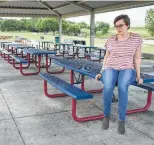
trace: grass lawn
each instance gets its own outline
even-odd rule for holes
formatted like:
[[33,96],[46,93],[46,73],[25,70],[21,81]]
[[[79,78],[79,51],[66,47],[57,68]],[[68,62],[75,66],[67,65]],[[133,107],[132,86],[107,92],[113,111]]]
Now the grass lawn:
[[[54,37],[52,33],[48,33],[47,35],[44,35],[44,33],[38,33],[38,34],[30,32],[25,32],[21,31],[23,32],[1,32],[0,35],[3,36],[21,36],[27,38],[31,40],[40,40],[40,36],[44,36],[44,40],[54,41]],[[88,46],[90,43],[90,39],[89,37],[85,37],[69,36],[63,35],[62,37],[62,41],[64,41],[64,39],[70,39],[81,40],[85,40]],[[140,34],[143,38],[145,36],[149,37],[149,35],[146,29],[142,28],[131,28],[130,31],[133,32]],[[142,52],[143,53],[147,53],[154,54],[154,45],[143,45]],[[95,46],[102,47],[104,46],[106,39],[100,38],[95,38]],[[111,28],[109,31],[109,33],[105,36],[106,38],[113,34],[115,34],[115,29]]]
[[[142,38],[149,37],[150,37],[150,35],[147,30],[148,29],[138,27],[136,28],[131,28],[130,27],[129,32],[136,33],[142,36]],[[109,35],[115,34],[116,32],[117,31],[113,28],[110,28],[109,31]]]
[[145,44],[147,45],[143,45],[142,49],[142,53],[147,53],[154,54],[154,45],[149,45]]

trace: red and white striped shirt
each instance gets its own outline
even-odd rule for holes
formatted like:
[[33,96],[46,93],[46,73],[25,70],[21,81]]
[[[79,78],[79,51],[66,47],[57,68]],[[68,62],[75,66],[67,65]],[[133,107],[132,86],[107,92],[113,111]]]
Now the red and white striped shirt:
[[134,33],[129,33],[131,34],[129,38],[126,40],[122,41],[118,41],[116,35],[111,36],[107,41],[105,45],[106,49],[109,50],[110,54],[107,58],[106,61],[106,65],[105,63],[104,68],[108,68],[109,67],[118,70],[127,69],[131,68],[134,69],[134,58],[136,50],[140,47],[143,41],[139,35]]

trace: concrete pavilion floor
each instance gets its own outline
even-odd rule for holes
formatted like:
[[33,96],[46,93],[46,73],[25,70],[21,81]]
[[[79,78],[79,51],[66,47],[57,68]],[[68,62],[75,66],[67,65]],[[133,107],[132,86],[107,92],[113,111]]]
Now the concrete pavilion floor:
[[[126,134],[122,136],[122,135],[117,134],[117,114],[118,110],[117,103],[112,104],[112,114],[111,118],[110,127],[106,132],[101,129],[102,120],[80,123],[73,120],[71,116],[71,98],[67,97],[50,99],[45,96],[43,90],[43,81],[39,75],[35,76],[22,76],[18,70],[16,70],[2,58],[0,58],[0,145],[115,145],[154,145],[154,98],[151,106],[147,112],[135,114],[127,116],[126,129]],[[81,116],[92,114],[98,114],[102,112],[101,94],[95,94],[94,99],[87,101],[78,101],[78,115]],[[129,89],[129,103],[128,107],[131,108],[141,107],[145,105],[146,99],[146,95],[147,91],[131,86]],[[92,88],[100,88],[103,86],[101,83],[94,80],[87,80],[86,83],[88,89]],[[69,80],[69,72],[67,69],[63,74],[59,74],[58,76],[66,80]],[[147,68],[145,65],[142,71],[154,75],[154,68]],[[49,87],[51,92],[57,92],[56,88]],[[117,97],[117,91],[115,88],[115,93]],[[148,64],[145,60],[143,64]]]

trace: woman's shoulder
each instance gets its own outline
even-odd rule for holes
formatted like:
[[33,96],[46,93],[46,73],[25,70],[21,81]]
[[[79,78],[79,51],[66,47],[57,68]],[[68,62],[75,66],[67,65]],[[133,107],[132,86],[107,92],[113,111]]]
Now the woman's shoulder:
[[114,40],[118,37],[115,35],[111,35],[110,37],[109,35],[108,41]]
[[130,33],[132,34],[131,37],[132,35],[131,39],[133,42],[134,43],[135,42],[138,46],[139,47],[143,42],[143,40],[139,34],[135,33]]
[[131,31],[131,36],[134,38],[138,39],[142,39],[140,35],[136,33],[132,33]]

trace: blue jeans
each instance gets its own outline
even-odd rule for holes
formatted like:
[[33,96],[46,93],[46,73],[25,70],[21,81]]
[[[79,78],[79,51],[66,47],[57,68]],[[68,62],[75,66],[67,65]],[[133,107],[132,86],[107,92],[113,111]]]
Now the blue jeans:
[[111,108],[113,93],[116,83],[118,83],[118,105],[119,109],[118,110],[119,116],[119,120],[124,121],[125,121],[127,108],[128,100],[128,88],[132,81],[135,81],[136,77],[136,71],[133,69],[116,70],[111,68],[107,68],[103,71],[102,76],[102,80],[104,84],[103,94],[104,110],[104,115],[105,117],[110,116]]

